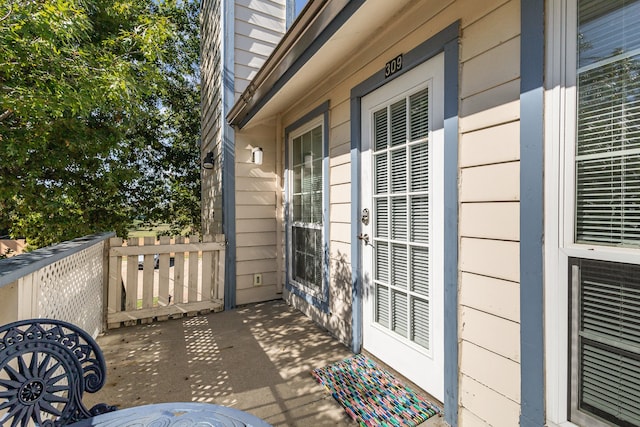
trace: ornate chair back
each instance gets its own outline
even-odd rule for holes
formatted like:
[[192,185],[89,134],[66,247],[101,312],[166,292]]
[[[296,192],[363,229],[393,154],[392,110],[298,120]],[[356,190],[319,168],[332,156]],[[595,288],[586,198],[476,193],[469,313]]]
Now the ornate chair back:
[[48,319],[33,319],[10,323],[0,327],[0,426],[60,426],[116,409],[101,403],[88,410],[81,402],[84,391],[94,393],[102,387],[105,381],[106,365],[100,348],[91,336],[76,326],[66,322]]

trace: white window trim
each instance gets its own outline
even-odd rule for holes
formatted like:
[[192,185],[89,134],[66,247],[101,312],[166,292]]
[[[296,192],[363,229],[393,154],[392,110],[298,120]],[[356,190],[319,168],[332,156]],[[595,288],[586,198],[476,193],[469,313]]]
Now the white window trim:
[[[568,261],[570,257],[639,264],[639,250],[635,249],[574,243],[575,223],[574,209],[575,189],[575,163],[574,159],[576,130],[576,64],[577,0],[546,0],[545,103],[545,187],[544,265],[545,331],[545,361],[546,421],[549,426],[568,427],[577,425],[570,421],[569,400],[569,352],[570,348],[569,335],[569,270]],[[590,418],[587,426],[609,426]]]
[[[291,194],[293,182],[292,158],[293,140],[301,135],[311,131],[319,126],[322,132],[323,150],[323,158],[326,154],[324,151],[324,139],[326,130],[324,124],[324,115],[320,115],[289,133],[287,142],[288,158],[289,160],[286,166],[287,172],[287,181],[289,184],[286,190],[286,195],[289,206],[292,206],[292,199]],[[293,278],[293,274],[292,256],[293,246],[291,243],[288,247],[286,264],[287,266],[287,278],[290,285],[300,290],[306,294],[321,301],[326,301],[325,281],[323,280],[319,289],[311,288],[297,281]],[[289,208],[289,212],[286,225],[287,229],[286,234],[291,238],[293,219],[293,210]],[[322,241],[324,246],[326,236],[324,231],[325,221],[327,221],[323,213],[323,222],[320,228],[321,230]],[[328,195],[323,192],[323,206],[324,208],[325,199]],[[324,187],[324,181],[329,178],[323,175],[323,189]],[[322,264],[324,267],[324,259]],[[328,272],[323,273],[328,275]]]
[[546,417],[548,425],[563,426],[570,426],[566,402],[568,394],[568,359],[568,316],[562,314],[568,310],[568,257],[560,250],[564,237],[564,214],[562,169],[564,156],[561,150],[563,137],[562,130],[566,128],[565,100],[568,95],[564,72],[566,65],[567,37],[566,22],[569,22],[566,2],[547,0],[546,5],[546,14],[545,103],[545,173],[544,192],[545,196],[544,229],[545,242],[544,255],[545,341],[545,361]]

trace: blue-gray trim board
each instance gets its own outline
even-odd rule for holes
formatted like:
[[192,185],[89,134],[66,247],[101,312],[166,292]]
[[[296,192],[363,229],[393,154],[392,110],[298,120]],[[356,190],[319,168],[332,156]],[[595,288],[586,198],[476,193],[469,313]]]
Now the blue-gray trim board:
[[222,74],[223,78],[222,87],[222,131],[222,190],[223,212],[222,227],[227,243],[225,261],[224,305],[226,310],[234,308],[236,304],[236,221],[235,198],[235,131],[224,118],[233,105],[235,92],[234,83],[234,17],[234,0],[222,0],[222,27],[225,32],[222,48]]
[[521,2],[521,50],[520,67],[521,73],[520,106],[520,282],[521,380],[521,405],[520,426],[525,427],[536,427],[545,425],[544,401],[544,318],[543,274],[544,186],[543,176],[544,158],[543,86],[544,78],[544,0],[530,0]]
[[458,420],[458,229],[458,83],[459,48],[458,46],[460,22],[452,24],[415,48],[403,55],[403,70],[390,78],[386,78],[382,69],[352,89],[350,102],[351,126],[351,223],[353,224],[351,232],[352,294],[352,326],[353,330],[352,349],[356,354],[362,350],[363,306],[361,247],[357,238],[361,207],[360,199],[361,175],[360,157],[361,141],[361,98],[438,54],[444,52],[445,97],[444,104],[444,211],[445,216],[444,231],[444,345],[445,421],[453,427],[457,426]]
[[[330,237],[329,208],[329,193],[330,189],[329,178],[329,110],[330,104],[328,100],[321,104],[290,125],[285,128],[285,190],[285,228],[286,232],[285,246],[287,261],[285,284],[288,291],[299,297],[311,305],[316,307],[326,313],[329,313],[329,245]],[[288,180],[289,160],[289,134],[322,114],[323,118],[323,241],[323,275],[322,294],[321,298],[308,294],[301,288],[290,282],[290,248],[291,236],[289,224],[289,205],[288,194],[289,184]]]

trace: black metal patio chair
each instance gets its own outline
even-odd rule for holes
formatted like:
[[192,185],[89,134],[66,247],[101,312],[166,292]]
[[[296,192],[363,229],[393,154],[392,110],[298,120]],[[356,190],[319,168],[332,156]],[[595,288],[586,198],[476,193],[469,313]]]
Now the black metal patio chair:
[[106,363],[99,346],[91,336],[76,326],[66,322],[48,319],[30,319],[11,323],[0,327],[0,426],[61,426],[114,410],[116,408],[101,403],[88,410],[82,402],[83,392],[95,393],[104,385],[106,372]]

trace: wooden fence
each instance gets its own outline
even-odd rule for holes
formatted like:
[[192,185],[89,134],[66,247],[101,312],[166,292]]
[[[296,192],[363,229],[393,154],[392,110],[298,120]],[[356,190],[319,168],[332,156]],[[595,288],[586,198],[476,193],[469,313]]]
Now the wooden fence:
[[129,239],[125,244],[121,238],[110,238],[107,322],[109,328],[118,328],[123,323],[127,325],[135,324],[139,320],[144,323],[212,311],[222,311],[224,306],[224,277],[225,239],[223,235],[205,236],[200,243],[198,236],[169,238],[161,237],[158,242],[154,237],[145,237],[141,242],[138,238]]

